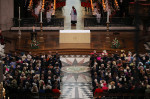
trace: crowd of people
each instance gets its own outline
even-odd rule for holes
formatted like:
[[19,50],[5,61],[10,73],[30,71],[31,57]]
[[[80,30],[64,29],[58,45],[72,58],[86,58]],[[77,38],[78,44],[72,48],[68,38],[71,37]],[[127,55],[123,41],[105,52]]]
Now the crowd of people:
[[92,53],[91,54],[90,63],[92,79],[93,91],[94,96],[97,93],[134,93],[150,93],[150,56],[148,53],[136,56],[136,54],[133,54],[130,52],[126,55],[124,50],[122,50],[121,54],[113,53],[115,54],[110,55],[105,51],[102,52],[104,53],[96,53],[96,51],[95,51]]
[[[91,52],[90,63],[91,73],[93,89],[93,94],[100,93],[108,92],[109,93],[150,93],[150,55],[147,53],[139,55],[133,54],[130,52],[126,55],[124,50],[121,51],[121,54],[113,53],[115,54],[109,55],[104,49],[103,53],[97,53],[95,50],[92,54]],[[36,94],[43,93],[47,93],[51,94],[56,93],[61,94],[60,89],[60,70],[62,66],[62,64],[58,53],[57,51],[54,55],[50,50],[48,54],[37,55],[33,55],[31,52],[26,54],[24,53],[16,54],[18,53],[10,54],[6,55],[2,60],[3,64],[3,81],[4,87],[6,91],[6,95],[12,94],[15,93],[32,93]]]
[[35,93],[33,94],[45,93],[54,94],[54,93],[58,94],[62,93],[60,91],[60,70],[62,65],[60,59],[58,52],[57,51],[54,55],[50,50],[48,54],[36,55],[32,55],[32,53],[31,52],[26,54],[25,53],[17,54],[18,53],[10,54],[6,55],[3,59],[3,81],[4,87],[6,91],[6,96],[15,93],[22,93],[26,94],[28,93],[30,94]]

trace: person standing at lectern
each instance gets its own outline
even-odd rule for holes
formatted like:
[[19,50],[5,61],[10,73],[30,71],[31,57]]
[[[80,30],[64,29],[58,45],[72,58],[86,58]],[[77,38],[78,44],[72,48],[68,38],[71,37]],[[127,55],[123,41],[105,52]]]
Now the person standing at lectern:
[[31,35],[31,40],[36,40],[37,36],[36,29],[35,30],[35,25],[33,25]]
[[33,25],[32,29],[33,31],[31,32],[35,32],[35,25]]
[[71,23],[73,24],[77,23],[77,12],[75,8],[73,7],[75,6],[72,6],[71,15],[70,13],[71,17]]

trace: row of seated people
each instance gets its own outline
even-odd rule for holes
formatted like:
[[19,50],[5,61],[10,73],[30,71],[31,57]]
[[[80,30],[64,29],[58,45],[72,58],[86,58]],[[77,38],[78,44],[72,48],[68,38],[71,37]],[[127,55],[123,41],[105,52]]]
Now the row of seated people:
[[138,56],[138,62],[136,67],[136,54],[132,55],[132,54],[130,51],[127,56],[124,51],[119,55],[120,54],[115,53],[111,55],[107,55],[109,54],[105,51],[104,52],[99,54],[94,51],[94,53],[91,53],[90,63],[92,80],[93,90],[93,94],[106,93],[136,93],[134,92],[143,93],[150,93],[150,55],[146,53],[146,54]]
[[32,55],[31,52],[27,54],[22,53],[20,54],[15,53],[13,54],[8,54],[7,56],[3,57],[3,79],[4,87],[6,91],[6,96],[9,96],[11,94],[23,93],[24,95],[32,93],[36,94],[41,93],[47,93],[51,94],[56,93],[60,94],[60,75],[61,63],[60,58],[58,52],[57,52],[54,54],[53,55],[50,51],[48,54],[38,55]]

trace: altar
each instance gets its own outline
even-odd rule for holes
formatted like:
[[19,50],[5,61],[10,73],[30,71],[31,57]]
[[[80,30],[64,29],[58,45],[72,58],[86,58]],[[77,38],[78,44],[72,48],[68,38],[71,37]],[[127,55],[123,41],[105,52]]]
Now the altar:
[[91,37],[90,30],[60,30],[59,33],[59,43],[90,43],[91,41]]

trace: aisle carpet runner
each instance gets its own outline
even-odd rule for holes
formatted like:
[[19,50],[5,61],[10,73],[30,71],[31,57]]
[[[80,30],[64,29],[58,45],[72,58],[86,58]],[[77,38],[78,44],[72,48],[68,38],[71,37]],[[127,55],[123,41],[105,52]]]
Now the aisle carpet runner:
[[62,80],[61,89],[61,93],[62,93],[60,98],[63,99],[91,99],[93,98],[91,77],[89,65],[89,62],[90,56],[86,55],[65,55],[61,56],[62,65],[61,72],[61,82]]

